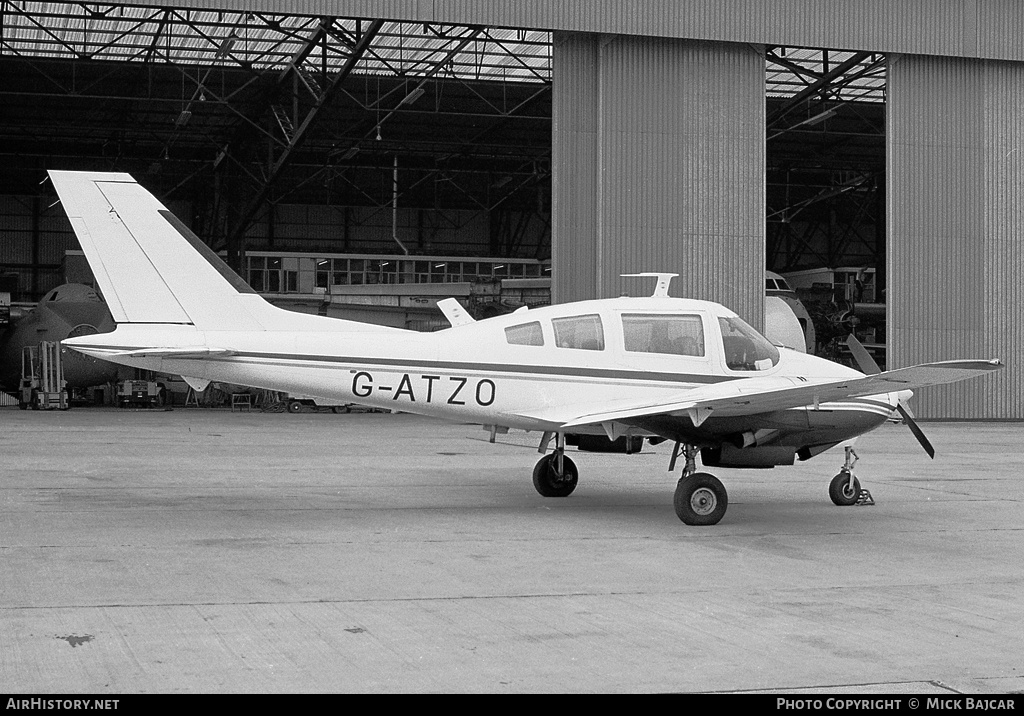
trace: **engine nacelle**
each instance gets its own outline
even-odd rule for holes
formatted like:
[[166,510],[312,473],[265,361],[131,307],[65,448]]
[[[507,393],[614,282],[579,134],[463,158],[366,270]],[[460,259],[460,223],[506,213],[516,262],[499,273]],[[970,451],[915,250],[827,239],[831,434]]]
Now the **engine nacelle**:
[[703,464],[708,467],[763,468],[769,468],[779,465],[793,465],[796,457],[796,448],[792,446],[784,446],[776,445],[739,448],[730,443],[724,443],[719,447],[701,449],[701,459]]
[[761,446],[770,441],[778,435],[780,431],[776,429],[761,429],[756,431],[746,431],[733,436],[729,441],[737,448],[741,448],[745,449],[757,446]]

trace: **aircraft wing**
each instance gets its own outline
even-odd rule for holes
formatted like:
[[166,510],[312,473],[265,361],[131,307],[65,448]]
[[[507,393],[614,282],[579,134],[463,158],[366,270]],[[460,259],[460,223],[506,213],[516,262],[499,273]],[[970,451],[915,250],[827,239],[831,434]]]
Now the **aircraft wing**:
[[726,417],[744,416],[843,400],[850,398],[881,394],[961,381],[1002,368],[1003,364],[997,360],[960,360],[931,363],[851,379],[816,382],[806,378],[786,376],[769,376],[731,380],[678,392],[659,401],[638,401],[631,404],[607,404],[596,411],[593,406],[561,406],[529,416],[559,424],[562,429],[655,416],[688,417],[698,427],[711,415]]

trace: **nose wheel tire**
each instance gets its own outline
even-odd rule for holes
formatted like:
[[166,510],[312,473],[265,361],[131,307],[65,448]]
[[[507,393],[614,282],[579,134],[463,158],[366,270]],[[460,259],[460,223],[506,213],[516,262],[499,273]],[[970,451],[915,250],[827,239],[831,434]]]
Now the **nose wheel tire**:
[[674,505],[676,513],[680,520],[689,525],[706,526],[717,524],[725,514],[728,504],[728,497],[724,485],[715,477],[708,473],[694,473],[681,478],[678,482],[674,497]]
[[533,480],[535,488],[539,494],[545,497],[564,497],[570,495],[578,484],[578,469],[570,458],[563,456],[562,461],[562,475],[557,474],[557,457],[554,453],[542,458],[536,465],[533,472]]
[[859,498],[861,490],[859,480],[853,476],[851,487],[851,475],[846,472],[841,472],[832,479],[829,489],[829,495],[834,504],[838,506],[851,506],[856,504]]

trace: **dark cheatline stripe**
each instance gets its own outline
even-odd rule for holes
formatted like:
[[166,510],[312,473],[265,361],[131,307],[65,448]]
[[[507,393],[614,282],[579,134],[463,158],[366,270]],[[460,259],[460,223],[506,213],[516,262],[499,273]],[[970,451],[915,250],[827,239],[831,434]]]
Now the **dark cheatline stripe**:
[[508,363],[490,363],[461,361],[399,360],[388,358],[372,358],[353,356],[308,355],[252,352],[239,352],[229,358],[213,357],[209,360],[228,362],[238,358],[245,358],[266,360],[315,362],[379,366],[401,372],[418,369],[436,369],[463,372],[473,372],[556,375],[579,377],[699,383],[714,383],[738,379],[734,377],[712,375],[651,372],[636,370],[514,364]]
[[[418,369],[437,369],[462,372],[475,371],[495,373],[558,375],[580,377],[637,380],[649,380],[665,382],[712,383],[744,378],[731,376],[654,372],[636,370],[554,366],[539,366],[504,363],[489,363],[462,361],[404,360],[350,356],[312,355],[240,351],[229,357],[208,357],[203,360],[226,362],[236,362],[240,359],[249,359],[253,362],[262,361],[311,362],[317,363],[355,365],[371,365],[403,372]],[[84,349],[135,351],[153,347],[97,345],[79,344]]]

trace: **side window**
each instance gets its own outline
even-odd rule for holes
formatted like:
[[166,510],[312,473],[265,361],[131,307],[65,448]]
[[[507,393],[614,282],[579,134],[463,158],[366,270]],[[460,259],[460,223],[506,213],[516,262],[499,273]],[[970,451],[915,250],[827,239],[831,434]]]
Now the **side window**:
[[622,319],[625,351],[631,352],[656,353],[675,355],[699,357],[705,356],[705,344],[702,320],[699,315],[633,314],[623,314]]
[[540,322],[533,322],[509,327],[505,329],[507,344],[514,345],[544,346],[542,330]]
[[600,317],[596,314],[554,319],[552,319],[556,346],[562,348],[569,348],[587,350],[604,350],[604,335]]

